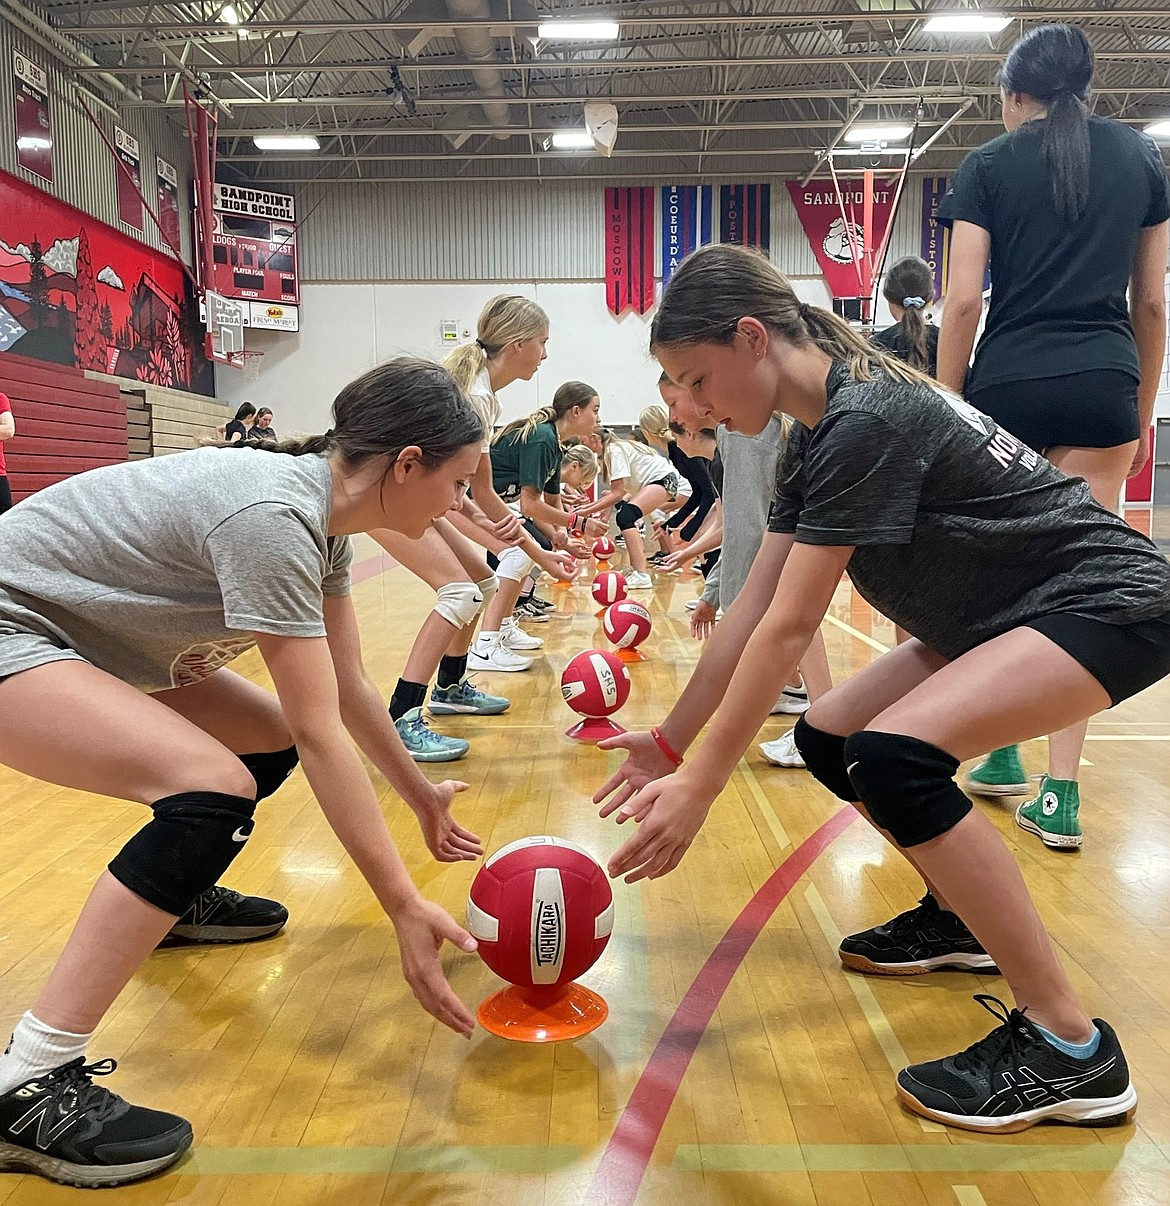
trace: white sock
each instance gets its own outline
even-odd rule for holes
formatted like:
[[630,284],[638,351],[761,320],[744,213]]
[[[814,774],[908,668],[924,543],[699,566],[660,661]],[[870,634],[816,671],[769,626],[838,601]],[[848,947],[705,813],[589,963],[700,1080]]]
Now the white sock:
[[40,1021],[30,1012],[26,1012],[16,1025],[8,1049],[0,1058],[0,1094],[6,1093],[36,1076],[52,1071],[84,1055],[93,1033],[80,1035],[57,1030]]
[[500,631],[487,631],[481,630],[476,639],[475,643],[477,650],[489,650],[495,645],[499,643],[500,635]]

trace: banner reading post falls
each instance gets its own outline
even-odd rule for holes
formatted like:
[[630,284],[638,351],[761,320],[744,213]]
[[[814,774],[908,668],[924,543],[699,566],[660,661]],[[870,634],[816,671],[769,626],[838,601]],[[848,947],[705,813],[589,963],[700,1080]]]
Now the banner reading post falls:
[[793,204],[830,291],[834,297],[851,298],[863,296],[867,263],[876,269],[875,259],[890,223],[896,191],[896,181],[875,181],[873,188],[871,230],[865,230],[865,198],[863,183],[855,178],[843,182],[840,191],[834,181],[813,179],[804,185],[790,180],[788,187]]
[[613,314],[618,315],[631,307],[643,315],[654,305],[654,189],[650,187],[618,188],[605,189],[605,258],[607,307]]

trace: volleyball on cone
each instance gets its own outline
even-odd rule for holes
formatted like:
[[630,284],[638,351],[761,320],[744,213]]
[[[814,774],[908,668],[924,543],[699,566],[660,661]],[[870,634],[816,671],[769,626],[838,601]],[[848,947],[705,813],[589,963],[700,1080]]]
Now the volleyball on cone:
[[612,539],[607,536],[604,536],[597,539],[593,546],[593,556],[598,560],[605,560],[614,555],[616,547]]
[[642,643],[650,633],[652,625],[650,612],[642,605],[631,600],[624,600],[615,603],[606,610],[602,623],[603,629],[608,639],[620,649],[632,649]]
[[606,570],[597,574],[592,585],[591,592],[594,599],[600,606],[607,607],[625,599],[627,595],[627,588],[625,576],[616,570]]

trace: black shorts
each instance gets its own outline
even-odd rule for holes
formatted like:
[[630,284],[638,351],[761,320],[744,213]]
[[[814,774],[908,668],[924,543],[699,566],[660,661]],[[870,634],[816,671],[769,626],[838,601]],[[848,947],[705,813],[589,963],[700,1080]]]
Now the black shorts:
[[9,480],[6,475],[0,474],[0,515],[10,509],[13,505]]
[[1112,624],[1098,619],[1070,613],[1054,613],[1029,622],[1025,626],[1040,632],[1080,663],[1106,689],[1113,706],[1138,693],[1170,674],[1170,612],[1152,619],[1126,624]]
[[970,403],[1035,451],[1042,453],[1054,447],[1111,448],[1139,439],[1140,433],[1137,402],[1137,380],[1118,370],[1094,370],[1059,377],[1009,382],[974,390],[967,395]]

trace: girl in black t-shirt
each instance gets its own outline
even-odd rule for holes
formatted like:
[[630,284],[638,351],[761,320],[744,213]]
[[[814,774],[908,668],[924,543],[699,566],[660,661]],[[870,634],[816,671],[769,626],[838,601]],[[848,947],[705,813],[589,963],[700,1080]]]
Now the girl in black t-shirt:
[[[1005,842],[953,781],[961,760],[1010,740],[1076,723],[1170,674],[1170,568],[1152,544],[1093,501],[1088,492],[957,397],[878,349],[834,315],[800,302],[788,282],[760,255],[726,243],[693,253],[672,276],[653,320],[650,350],[686,396],[674,399],[671,416],[689,427],[719,424],[748,435],[760,432],[779,408],[796,420],[778,474],[772,518],[746,584],[715,629],[689,684],[660,727],[600,743],[629,751],[627,760],[594,797],[607,815],[640,823],[608,866],[631,881],[664,875],[678,865],[823,618],[846,570],[866,599],[915,635],[818,700],[796,724],[796,744],[813,776],[862,812],[920,872],[929,887],[921,905],[891,922],[842,941],[841,961],[871,974],[916,975],[943,967],[1001,969],[1018,1008],[999,1007],[1002,1026],[961,1055],[908,1068],[898,1075],[897,1095],[915,1113],[982,1132],[1017,1130],[1052,1118],[1094,1125],[1121,1123],[1137,1100],[1117,1037],[1106,1022],[1090,1020],[1076,998]],[[1011,575],[991,576],[986,569],[1024,549],[1029,556]],[[682,756],[710,719],[710,728],[686,766]]]
[[893,355],[932,377],[937,376],[937,353],[939,330],[925,313],[933,298],[933,279],[929,266],[920,257],[908,256],[895,263],[886,276],[882,291],[896,323],[874,336],[876,342]]
[[[939,215],[952,228],[948,293],[939,349],[939,380],[961,391],[980,313],[985,272],[991,266],[992,300],[966,391],[972,404],[1071,476],[1084,478],[1102,506],[1116,508],[1125,480],[1139,472],[1149,457],[1149,433],[1166,340],[1165,282],[1170,206],[1161,154],[1150,138],[1116,121],[1086,115],[1093,56],[1083,31],[1067,24],[1035,28],[1012,48],[1001,73],[1005,134],[971,153],[961,165]],[[1050,737],[1049,771],[1035,797],[1017,808],[1017,822],[1055,849],[1080,847],[1078,772],[1085,727],[1079,726]],[[996,751],[969,776],[969,788],[982,795],[1028,793],[1028,777],[1014,747]]]
[[256,407],[248,402],[244,402],[239,407],[233,419],[225,426],[224,439],[227,444],[241,446],[248,442],[249,434],[254,422],[257,411]]

